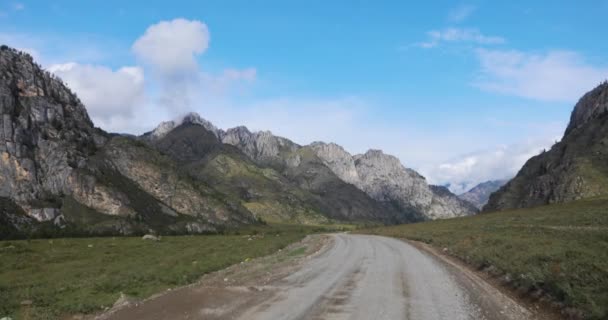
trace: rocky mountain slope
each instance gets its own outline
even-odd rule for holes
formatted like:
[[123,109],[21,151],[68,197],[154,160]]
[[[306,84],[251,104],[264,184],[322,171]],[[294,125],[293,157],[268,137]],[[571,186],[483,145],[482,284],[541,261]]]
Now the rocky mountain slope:
[[555,145],[549,150],[529,159],[519,172],[515,178],[491,195],[488,204],[484,207],[484,211],[491,211],[527,207],[544,204],[564,202],[582,198],[604,195],[608,194],[608,82],[605,82],[584,95],[575,106],[569,124],[561,141]]
[[[383,221],[404,222],[455,217],[473,214],[478,211],[475,207],[446,190],[430,186],[423,177],[413,170],[404,167],[397,158],[377,150],[371,150],[364,154],[353,156],[338,145],[318,142],[305,146],[301,146],[285,138],[275,136],[270,131],[251,132],[245,127],[238,127],[222,131],[197,115],[189,114],[180,123],[198,123],[224,143],[235,147],[261,167],[273,169],[301,188],[323,199],[327,205],[334,206],[330,212],[338,210],[340,214],[329,214],[333,217],[362,217],[366,214],[348,212],[361,206],[371,206],[374,202],[384,214],[372,213],[370,218]],[[141,137],[149,141],[161,140],[172,131],[166,130],[167,126],[165,122],[151,132]],[[169,122],[173,128],[175,122]]]
[[21,221],[29,222],[33,219],[36,225],[50,225],[66,234],[101,233],[129,234],[153,231],[162,232],[199,232],[212,231],[221,227],[253,221],[253,216],[243,206],[216,197],[217,191],[201,182],[194,182],[179,172],[172,160],[136,140],[108,134],[94,127],[83,104],[61,81],[35,64],[30,56],[2,45],[0,52],[0,197],[17,206],[21,210],[1,213],[3,220],[17,222],[11,223],[17,232]]
[[[180,121],[177,127],[159,136],[157,129],[141,137],[162,152],[172,157],[193,175],[212,184],[217,189],[239,201],[258,217],[265,221],[276,222],[319,223],[333,220],[390,223],[407,222],[411,221],[392,208],[384,206],[353,186],[342,181],[337,177],[315,157],[301,153],[299,146],[285,139],[275,137],[267,133],[252,133],[243,127],[232,129],[226,132],[209,130],[215,126],[210,126],[196,114],[189,114]],[[234,145],[221,142],[220,137],[224,141],[241,141],[244,143]],[[286,158],[277,157],[282,153]]]
[[472,188],[468,191],[457,196],[460,198],[472,204],[476,207],[481,210],[486,203],[488,202],[490,195],[496,191],[501,187],[509,181],[507,180],[490,180],[479,184]]
[[477,210],[468,203],[459,199],[449,191],[427,184],[426,179],[415,171],[404,167],[396,157],[385,154],[379,150],[369,150],[365,154],[352,156],[341,147],[335,144],[317,143],[310,144],[311,149],[341,178],[345,181],[353,184],[375,199],[384,203],[393,203],[402,211],[410,212],[420,220],[448,218],[474,214]]

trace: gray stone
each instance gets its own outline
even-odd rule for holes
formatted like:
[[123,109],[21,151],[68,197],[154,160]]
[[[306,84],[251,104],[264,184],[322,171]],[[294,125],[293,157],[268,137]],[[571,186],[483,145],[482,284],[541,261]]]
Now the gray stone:
[[150,234],[147,234],[142,237],[142,240],[146,240],[159,241],[161,240],[161,238]]
[[29,215],[38,221],[42,222],[54,220],[58,215],[59,217],[59,209],[55,208],[35,208],[37,209],[32,209],[29,211]]

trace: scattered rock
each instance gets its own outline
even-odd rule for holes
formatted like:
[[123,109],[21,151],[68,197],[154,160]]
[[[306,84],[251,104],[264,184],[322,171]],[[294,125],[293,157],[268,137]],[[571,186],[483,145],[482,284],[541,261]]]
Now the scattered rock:
[[145,240],[160,241],[161,239],[161,237],[159,237],[149,234],[147,234],[143,236],[142,239]]
[[121,292],[119,297],[113,305],[112,309],[116,309],[125,307],[133,304],[134,302],[135,304],[135,299],[132,298],[128,296]]

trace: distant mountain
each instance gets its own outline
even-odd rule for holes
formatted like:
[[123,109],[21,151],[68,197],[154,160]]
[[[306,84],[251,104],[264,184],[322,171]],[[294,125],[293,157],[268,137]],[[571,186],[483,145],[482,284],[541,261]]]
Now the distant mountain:
[[332,143],[328,144],[317,142],[309,146],[334,172],[346,182],[351,183],[367,193],[373,198],[384,203],[390,203],[402,211],[407,212],[421,220],[449,218],[474,214],[477,210],[459,199],[447,189],[434,188],[427,183],[425,178],[414,170],[404,167],[396,157],[385,154],[379,150],[369,150],[364,154],[352,156],[341,147]]
[[[270,131],[251,132],[244,126],[219,131],[214,125],[194,114],[190,114],[178,123],[198,124],[215,136],[223,143],[235,147],[260,167],[273,169],[298,186],[319,198],[326,208],[331,208],[325,215],[334,218],[340,217],[351,219],[358,217],[363,217],[377,221],[406,222],[455,217],[473,214],[477,212],[476,208],[461,200],[449,191],[431,187],[422,176],[413,170],[404,167],[397,158],[377,150],[370,150],[364,154],[354,156],[345,151],[341,146],[331,143],[316,142],[306,146],[301,146],[286,138],[275,136]],[[167,130],[167,125],[164,123],[149,133],[144,134],[141,138],[155,144],[171,134],[172,130]],[[170,122],[170,127],[175,128],[174,122]],[[193,135],[189,140],[196,140]],[[374,209],[364,209],[370,206]]]
[[[383,206],[355,188],[341,181],[322,165],[317,166],[313,159],[299,159],[299,166],[301,170],[285,171],[283,166],[262,166],[253,160],[253,152],[248,154],[233,145],[222,143],[217,136],[230,137],[227,133],[212,132],[198,117],[191,114],[182,120],[179,126],[150,142],[154,147],[178,161],[190,174],[213,185],[225,195],[239,201],[257,217],[269,222],[310,223],[324,223],[332,220],[391,223],[410,221],[400,217],[395,210]],[[234,134],[240,129],[229,131],[229,134]]]
[[584,95],[574,107],[569,124],[561,141],[557,143],[549,150],[529,159],[519,172],[516,177],[492,195],[483,211],[491,211],[534,206],[543,204],[564,202],[593,196],[608,195],[608,82],[605,82]]
[[507,180],[493,180],[489,181],[483,182],[470,189],[470,190],[458,196],[459,198],[468,202],[472,204],[476,207],[481,210],[488,201],[491,194],[496,191],[501,187],[509,181]]

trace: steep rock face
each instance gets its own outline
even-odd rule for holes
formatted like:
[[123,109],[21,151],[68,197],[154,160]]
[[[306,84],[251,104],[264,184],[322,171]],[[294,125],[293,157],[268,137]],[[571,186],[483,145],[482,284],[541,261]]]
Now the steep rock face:
[[438,219],[469,215],[476,213],[474,208],[460,200],[448,190],[434,189],[426,183],[426,179],[415,171],[404,167],[396,157],[385,154],[378,150],[370,150],[364,154],[355,156],[355,163],[358,174],[361,180],[360,187],[374,198],[383,201],[392,201],[398,203],[403,210],[413,208],[422,219]]
[[273,135],[270,131],[264,131],[252,133],[245,126],[240,126],[228,130],[222,134],[221,139],[223,143],[235,146],[257,162],[265,165],[276,166],[298,166],[301,159],[293,153],[301,147],[287,139]]
[[472,204],[479,209],[482,209],[484,205],[488,202],[490,195],[496,191],[501,187],[509,181],[507,180],[492,180],[490,181],[483,182],[470,189],[470,190],[458,196],[461,199],[467,201]]
[[42,71],[33,61],[30,56],[3,46],[0,50],[0,134],[0,196],[13,199],[29,212],[40,206],[42,200],[70,193],[74,179],[73,174],[76,169],[84,167],[87,159],[106,139],[104,134],[94,128],[83,105],[62,83],[47,72]]
[[571,120],[561,141],[555,145],[549,150],[529,159],[516,176],[508,183],[490,196],[488,203],[483,210],[490,211],[527,207],[551,203],[559,203],[583,198],[608,194],[608,112],[608,83],[603,83],[582,97],[576,105],[572,113]]
[[604,82],[593,90],[587,93],[579,100],[571,114],[571,118],[565,133],[567,135],[574,130],[583,126],[589,121],[598,118],[608,111],[608,82]]
[[354,160],[351,154],[349,153],[340,146],[334,143],[313,142],[310,146],[311,149],[315,151],[316,155],[339,177],[346,182],[361,188],[361,180],[357,171]]
[[472,214],[477,211],[469,205],[461,201],[449,192],[439,192],[429,186],[424,178],[415,171],[404,167],[396,157],[384,154],[381,150],[370,150],[362,155],[352,156],[340,146],[332,143],[328,144],[317,142],[309,145],[330,169],[344,181],[352,184],[365,192],[373,198],[379,201],[396,204],[401,212],[406,212],[416,220],[446,218]]

